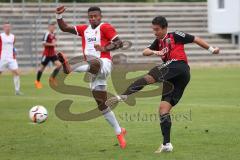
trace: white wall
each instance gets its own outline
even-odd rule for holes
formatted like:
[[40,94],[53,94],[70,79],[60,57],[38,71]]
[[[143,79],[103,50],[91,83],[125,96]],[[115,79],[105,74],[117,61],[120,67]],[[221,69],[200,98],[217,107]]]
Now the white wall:
[[223,9],[219,9],[218,6],[218,0],[208,0],[208,29],[210,33],[222,34],[227,33],[233,33],[240,32],[240,0],[226,0],[224,1],[225,5],[225,8]]

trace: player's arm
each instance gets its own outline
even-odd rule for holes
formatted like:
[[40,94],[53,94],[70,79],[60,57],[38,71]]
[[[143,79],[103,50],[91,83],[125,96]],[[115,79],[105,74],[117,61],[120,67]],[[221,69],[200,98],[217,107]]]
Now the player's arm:
[[107,51],[112,51],[120,48],[124,45],[123,44],[122,40],[118,37],[117,37],[113,39],[111,43],[105,46],[104,49]]
[[56,12],[56,16],[58,25],[60,29],[64,32],[72,33],[73,34],[77,34],[75,29],[74,26],[71,26],[69,25],[63,20],[62,15],[66,9],[64,6],[59,6],[61,7],[57,7]]
[[165,54],[161,51],[152,50],[148,48],[146,48],[145,50],[144,48],[143,55],[144,56],[149,56],[153,55],[162,56]]
[[123,45],[123,43],[121,39],[117,36],[118,37],[116,37],[111,41],[112,42],[107,45],[103,47],[98,44],[95,44],[94,46],[97,51],[106,52],[115,50],[121,48]]
[[174,39],[176,43],[184,43],[182,44],[194,43],[207,50],[211,53],[214,54],[218,54],[219,52],[219,48],[215,48],[211,46],[205,41],[201,38],[196,36],[194,36],[190,34],[185,33],[180,31],[176,31],[175,33],[174,31]]
[[159,51],[159,48],[158,41],[156,38],[153,43],[148,47],[143,50],[143,56],[148,56],[155,55],[160,56],[164,55],[162,51]]
[[116,50],[122,47],[123,47],[123,43],[122,41],[117,34],[117,33],[114,27],[109,24],[103,24],[105,25],[100,27],[102,27],[101,29],[102,33],[104,36],[110,43],[105,46],[102,46],[98,44],[95,44],[94,46],[96,50],[102,52],[106,52]]
[[196,37],[196,35],[193,42],[200,46],[201,47],[209,51],[210,53],[215,54],[219,54],[220,50],[218,47],[213,47],[209,45],[206,41],[199,37]]
[[[17,50],[15,46],[16,39],[14,34],[14,39],[13,44],[14,48],[13,46],[13,52],[16,56],[17,54]],[[0,38],[1,39],[1,36]],[[1,41],[2,40],[0,40],[0,41]]]

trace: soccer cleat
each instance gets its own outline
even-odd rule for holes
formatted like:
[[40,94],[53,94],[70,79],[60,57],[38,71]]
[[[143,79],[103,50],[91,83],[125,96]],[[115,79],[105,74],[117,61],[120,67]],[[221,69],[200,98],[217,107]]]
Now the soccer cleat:
[[69,74],[71,72],[71,68],[68,62],[68,60],[66,56],[65,57],[64,53],[60,52],[56,55],[58,56],[58,60],[62,63],[63,68],[63,72],[66,74]]
[[25,95],[20,91],[15,91],[15,95],[20,96]]
[[127,144],[125,138],[124,137],[126,134],[127,133],[125,128],[121,128],[121,132],[118,136],[117,134],[117,140],[118,138],[119,145],[121,149],[125,149]]
[[127,100],[127,95],[117,95],[117,96],[109,98],[106,102],[105,101],[106,106],[111,107],[115,105],[119,102],[122,102]]
[[172,152],[173,151],[173,147],[171,143],[166,143],[165,145],[161,144],[161,145],[155,152],[155,153],[168,152]]
[[50,77],[49,80],[50,85],[55,86],[57,86],[58,85],[57,80],[56,78]]
[[42,86],[41,82],[36,80],[35,82],[35,86],[37,89],[41,89],[42,87]]

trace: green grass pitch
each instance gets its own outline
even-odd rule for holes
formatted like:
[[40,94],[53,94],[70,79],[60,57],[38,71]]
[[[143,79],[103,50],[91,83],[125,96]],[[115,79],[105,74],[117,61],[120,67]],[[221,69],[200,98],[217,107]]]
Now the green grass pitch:
[[[117,142],[113,130],[102,117],[84,122],[75,122],[63,121],[57,118],[55,114],[55,105],[61,100],[66,99],[70,99],[74,100],[71,111],[75,113],[83,112],[92,108],[95,104],[94,99],[85,97],[61,94],[54,91],[48,86],[47,73],[43,76],[42,81],[45,87],[41,90],[36,90],[33,84],[35,76],[33,73],[21,76],[22,91],[26,94],[23,96],[14,96],[12,77],[10,74],[4,74],[0,76],[0,160],[101,160],[153,160],[157,159],[170,160],[224,160],[228,159],[235,160],[240,160],[240,71],[240,67],[227,67],[217,68],[211,67],[209,68],[195,68],[191,69],[191,80],[181,101],[173,111],[172,141],[174,148],[173,153],[156,154],[152,153],[159,147],[162,139],[158,120],[150,116],[156,114],[159,104],[160,97],[144,98],[138,99],[135,107],[130,107],[125,104],[119,104],[114,111],[122,126],[126,128],[128,132],[126,137],[128,144],[126,150],[121,150],[116,144]],[[29,109],[35,105],[43,105],[49,110],[49,119],[44,123],[35,125],[30,122],[28,116]],[[67,83],[78,85],[84,85],[81,74],[75,74],[67,80]],[[109,81],[109,90],[114,93],[110,79]]]

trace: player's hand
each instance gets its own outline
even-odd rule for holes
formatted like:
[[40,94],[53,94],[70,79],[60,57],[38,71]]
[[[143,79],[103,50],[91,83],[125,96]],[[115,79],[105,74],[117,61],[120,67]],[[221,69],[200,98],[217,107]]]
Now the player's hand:
[[153,54],[159,56],[163,56],[165,54],[161,51],[153,51]]
[[213,53],[211,54],[219,54],[220,53],[220,49],[217,47],[215,47]]
[[104,52],[105,50],[106,49],[98,44],[94,44],[94,47],[96,51]]
[[67,9],[62,5],[58,7],[57,7],[55,12],[57,13],[55,14],[61,14]]

